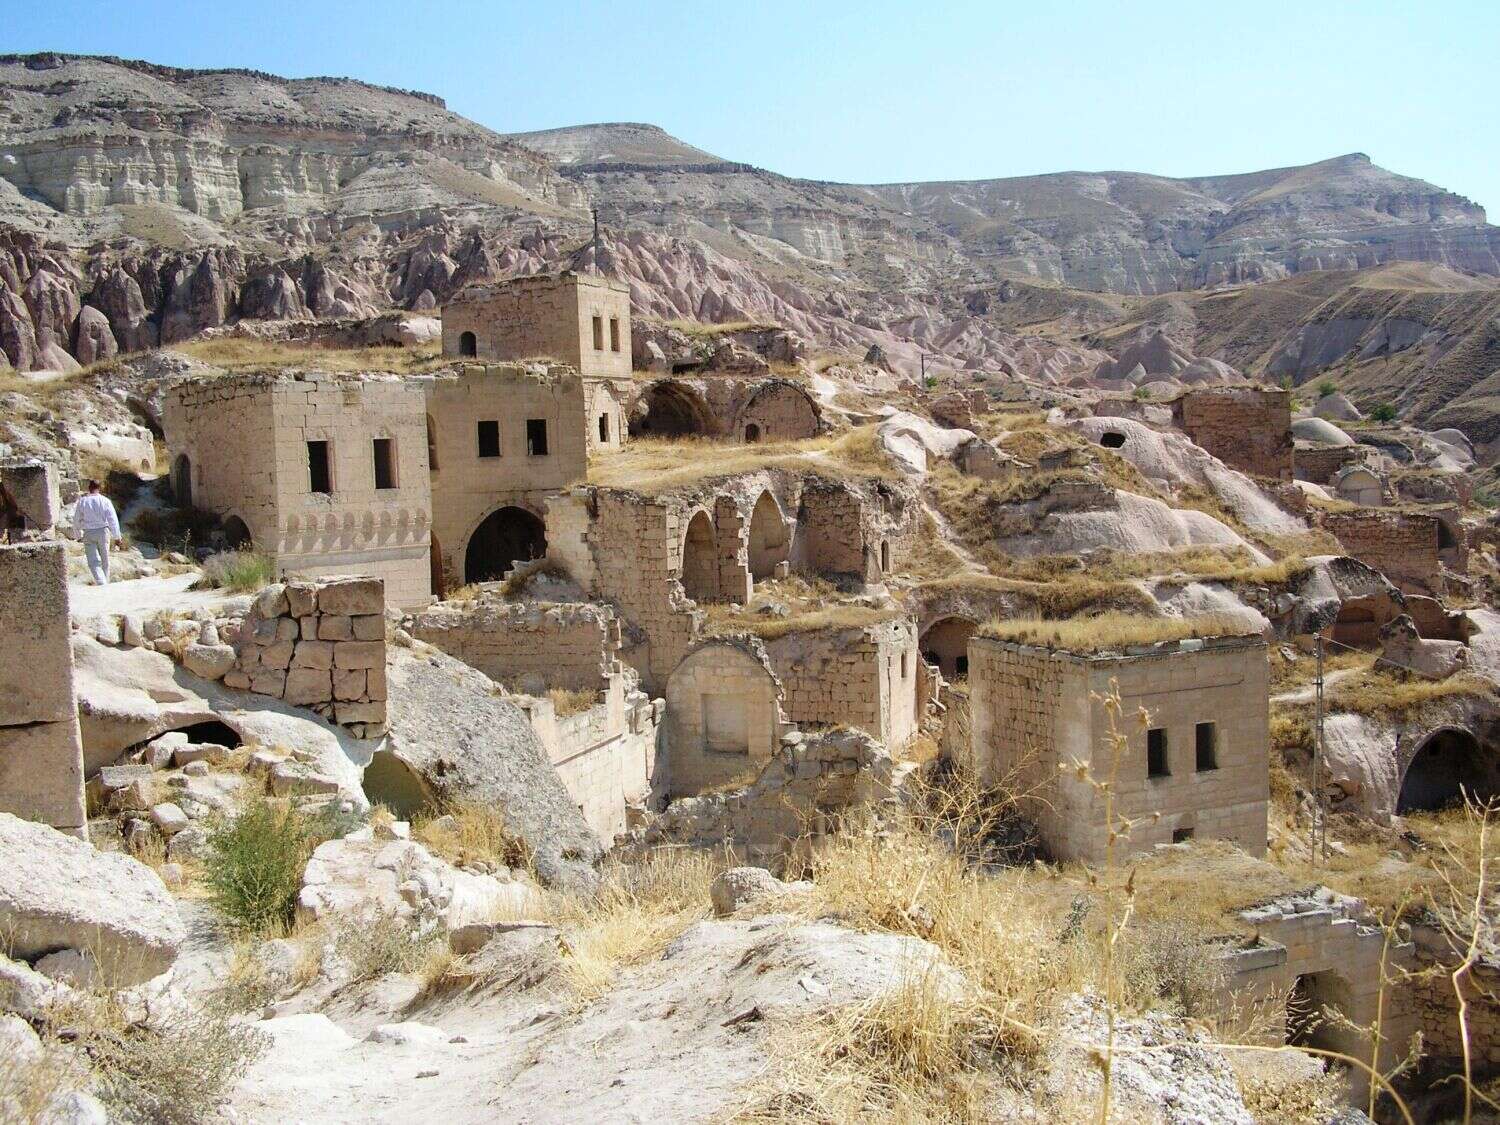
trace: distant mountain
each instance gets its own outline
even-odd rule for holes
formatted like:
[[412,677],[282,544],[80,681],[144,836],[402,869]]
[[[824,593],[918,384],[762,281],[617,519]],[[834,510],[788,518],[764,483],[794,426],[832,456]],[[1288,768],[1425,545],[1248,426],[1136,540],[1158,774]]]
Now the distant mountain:
[[508,139],[547,156],[565,168],[594,165],[636,165],[660,167],[725,163],[721,158],[683,142],[654,125],[637,123],[600,123],[521,133],[507,134]]

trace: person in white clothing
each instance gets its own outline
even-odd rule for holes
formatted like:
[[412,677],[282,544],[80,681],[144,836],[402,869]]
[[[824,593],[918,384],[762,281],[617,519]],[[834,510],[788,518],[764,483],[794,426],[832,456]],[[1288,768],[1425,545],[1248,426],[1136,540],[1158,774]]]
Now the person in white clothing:
[[75,527],[80,531],[88,566],[96,585],[109,584],[109,553],[111,542],[123,549],[123,540],[117,513],[112,501],[101,492],[98,481],[90,480],[87,485],[87,492],[76,504],[74,516]]

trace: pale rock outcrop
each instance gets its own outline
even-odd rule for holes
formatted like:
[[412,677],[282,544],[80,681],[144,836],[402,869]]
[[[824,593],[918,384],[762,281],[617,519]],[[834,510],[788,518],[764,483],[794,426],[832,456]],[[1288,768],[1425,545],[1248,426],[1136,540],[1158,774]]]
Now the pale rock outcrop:
[[38,368],[38,342],[29,311],[19,295],[0,285],[0,351],[4,352],[10,366],[17,371],[30,371]]
[[1434,679],[1445,679],[1469,667],[1469,646],[1459,640],[1422,639],[1411,617],[1402,614],[1386,624],[1381,630],[1382,658],[1398,666],[1414,670],[1421,675]]
[[762,867],[734,867],[723,872],[714,879],[710,887],[710,895],[715,915],[722,917],[775,898],[784,893],[787,885]]
[[25,963],[0,954],[0,1012],[12,1013],[26,1020],[39,1021],[45,1019],[53,1009],[65,1005],[75,998],[74,991],[68,985],[52,980]]
[[1266,556],[1228,527],[1203,512],[1174,509],[1156,499],[1116,490],[1112,506],[1079,510],[1058,510],[1045,513],[1031,532],[1000,538],[997,543],[1003,551],[1023,557],[1047,554],[1075,554],[1101,547],[1130,552],[1159,552],[1194,546],[1242,547],[1258,565],[1269,561]]
[[96,961],[103,978],[118,988],[150,979],[170,968],[186,935],[175,904],[159,878],[150,868],[123,854],[98,852],[90,845],[47,827],[0,813],[0,853],[7,858],[0,866],[0,922],[11,956],[29,960],[68,949],[88,952]]
[[928,471],[930,458],[948,459],[965,443],[976,440],[977,435],[967,430],[946,428],[913,414],[899,411],[890,415],[877,426],[876,437],[882,448],[895,459],[905,472],[915,476],[923,475]]
[[83,366],[107,360],[118,354],[119,348],[107,318],[98,308],[90,305],[83,307],[78,317],[74,354],[78,363]]
[[1162,580],[1151,584],[1151,593],[1167,616],[1186,618],[1216,616],[1231,619],[1243,627],[1245,631],[1270,636],[1273,632],[1270,620],[1258,610],[1246,604],[1230,589],[1217,583]]
[[1344,447],[1354,445],[1354,439],[1346,432],[1331,422],[1319,417],[1304,417],[1295,419],[1291,422],[1291,431],[1294,439],[1328,445]]
[[1363,415],[1341,391],[1320,397],[1314,406],[1313,412],[1316,417],[1334,422],[1362,420]]

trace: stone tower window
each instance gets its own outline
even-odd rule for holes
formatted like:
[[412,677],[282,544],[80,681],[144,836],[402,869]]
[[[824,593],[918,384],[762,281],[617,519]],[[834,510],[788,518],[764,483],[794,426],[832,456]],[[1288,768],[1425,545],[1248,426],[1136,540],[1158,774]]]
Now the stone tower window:
[[604,351],[603,323],[603,317],[595,315],[592,319],[593,346],[595,351]]
[[548,453],[547,424],[545,419],[529,419],[526,424],[527,444],[527,451],[529,456],[546,456]]
[[608,443],[610,439],[609,414],[599,414],[598,425],[599,441],[602,443]]
[[609,323],[610,325],[610,350],[617,353],[621,351],[620,328],[620,322],[618,318],[611,318]]
[[466,331],[460,334],[458,347],[460,356],[469,357],[477,357],[477,339],[475,333],[471,331]]
[[477,424],[477,432],[478,454],[479,458],[497,458],[501,456],[500,444],[499,425],[497,420],[479,420]]
[[395,446],[394,440],[390,438],[375,438],[372,442],[375,486],[376,490],[386,490],[398,488],[396,467]]
[[1209,771],[1217,769],[1217,743],[1216,724],[1212,722],[1196,723],[1195,734],[1195,767],[1197,771]]
[[1147,772],[1149,778],[1163,778],[1170,775],[1167,747],[1167,731],[1163,728],[1150,728],[1147,733]]
[[309,471],[309,485],[311,493],[332,494],[333,490],[330,450],[330,444],[326,439],[306,442]]

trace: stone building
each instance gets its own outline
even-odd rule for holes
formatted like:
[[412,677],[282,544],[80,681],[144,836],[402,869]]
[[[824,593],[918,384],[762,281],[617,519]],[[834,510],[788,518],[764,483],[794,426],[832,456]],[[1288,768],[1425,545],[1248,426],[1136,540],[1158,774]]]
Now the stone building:
[[[1229,839],[1253,855],[1263,854],[1267,844],[1269,723],[1267,646],[1263,638],[1244,636],[1182,641],[1143,647],[1140,652],[1088,654],[975,635],[968,648],[973,764],[985,784],[1004,783],[1032,796],[1026,802],[1044,843],[1056,858],[1101,862],[1108,834],[1101,799],[1093,783],[1070,769],[1075,762],[1088,767],[1095,780],[1107,777],[1111,767],[1107,720],[1101,698],[1117,682],[1123,705],[1121,725],[1129,736],[1116,787],[1115,813],[1137,822],[1123,841],[1124,853],[1144,852],[1159,844],[1196,838]],[[1141,707],[1150,714],[1148,729],[1133,720]]]
[[746,636],[723,636],[706,641],[693,648],[673,671],[666,686],[665,733],[668,755],[668,790],[671,797],[693,796],[711,787],[747,781],[762,769],[778,751],[788,723],[781,705],[785,695],[759,640]]
[[1381,572],[1404,593],[1439,594],[1444,592],[1442,572],[1444,566],[1461,573],[1467,570],[1467,553],[1460,531],[1456,532],[1453,521],[1444,521],[1436,511],[1416,512],[1386,508],[1325,513],[1321,520],[1323,528],[1337,538],[1349,555]]
[[74,688],[66,558],[63,545],[54,541],[0,546],[0,619],[4,624],[4,643],[0,645],[0,811],[46,824],[79,837],[86,834],[81,737]]
[[431,595],[431,501],[422,386],[392,377],[344,378],[312,373],[244,376],[178,384],[168,391],[162,419],[172,457],[171,478],[177,501],[218,513],[231,546],[250,546],[274,560],[279,575],[306,577],[330,574],[361,574],[383,579],[388,600],[398,606],[424,605]]
[[629,287],[625,283],[603,277],[567,271],[560,274],[520,277],[498,283],[466,286],[446,302],[442,310],[443,354],[450,357],[498,361],[513,361],[549,358],[571,366],[584,377],[631,377],[631,332]]
[[707,437],[747,443],[797,440],[815,436],[824,429],[821,406],[807,388],[794,380],[769,375],[748,377],[718,373],[659,379],[638,388],[626,409],[631,437]]
[[607,380],[581,377],[573,368],[547,364],[464,365],[457,374],[426,379],[426,436],[432,488],[434,592],[441,596],[444,588],[502,577],[517,562],[545,556],[545,499],[583,480],[591,451],[620,448],[625,422],[615,391]]
[[1186,392],[1172,402],[1173,424],[1184,431],[1193,442],[1228,465],[1252,475],[1278,480],[1292,480],[1294,465],[1294,448],[1291,430],[1291,391],[1258,387],[1201,387]]

